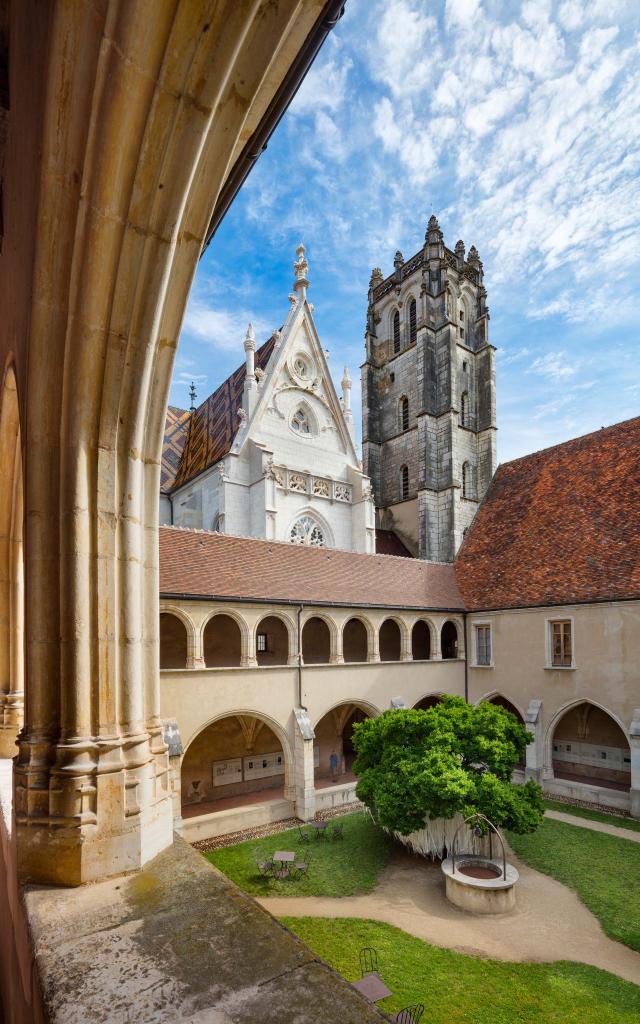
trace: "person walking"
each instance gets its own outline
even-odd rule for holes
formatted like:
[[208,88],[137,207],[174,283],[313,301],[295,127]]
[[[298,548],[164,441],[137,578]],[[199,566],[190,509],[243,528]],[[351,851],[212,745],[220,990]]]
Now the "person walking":
[[330,769],[333,782],[337,782],[338,772],[338,767],[339,761],[338,756],[335,750],[332,750],[329,760]]

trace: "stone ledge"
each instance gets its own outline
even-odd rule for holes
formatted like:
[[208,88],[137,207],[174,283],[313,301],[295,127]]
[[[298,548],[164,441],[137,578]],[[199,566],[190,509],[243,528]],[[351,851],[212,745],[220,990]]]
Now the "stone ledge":
[[176,836],[173,845],[135,874],[75,889],[27,888],[24,897],[46,1014],[54,1024],[155,1024],[190,1021],[212,1024],[332,1024],[367,1024],[387,1019],[256,903]]

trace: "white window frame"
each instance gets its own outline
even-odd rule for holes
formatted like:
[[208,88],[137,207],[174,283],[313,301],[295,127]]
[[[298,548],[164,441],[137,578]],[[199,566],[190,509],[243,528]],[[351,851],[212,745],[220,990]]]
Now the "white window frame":
[[[551,671],[557,671],[561,672],[572,671],[577,668],[576,661],[576,636],[574,615],[557,615],[545,618],[545,640],[546,660],[545,669]],[[556,623],[564,623],[566,622],[570,623],[571,631],[571,647],[572,649],[570,665],[557,665],[553,664],[553,625]]]
[[[472,667],[480,669],[494,669],[494,651],[493,620],[472,620]],[[488,628],[490,635],[490,661],[486,664],[480,663],[478,659],[478,637],[477,628]]]

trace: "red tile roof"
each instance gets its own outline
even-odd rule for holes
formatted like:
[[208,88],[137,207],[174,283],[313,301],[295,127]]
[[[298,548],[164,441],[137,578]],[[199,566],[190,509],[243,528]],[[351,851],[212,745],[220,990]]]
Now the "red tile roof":
[[376,553],[380,554],[411,558],[414,557],[396,534],[390,530],[376,529]]
[[453,565],[432,563],[416,559],[354,553],[340,550],[310,547],[173,527],[160,527],[160,595],[248,599],[267,603],[280,601],[354,606],[409,607],[420,609],[462,609],[462,602],[456,583]]
[[633,598],[640,598],[640,418],[635,418],[500,466],[458,554],[456,565],[457,580],[468,610],[526,607]]
[[173,485],[187,437],[190,417],[190,412],[169,405],[167,412],[161,464],[161,490],[164,494],[169,491]]
[[[190,417],[188,436],[172,488],[178,488],[200,473],[214,465],[228,453],[234,441],[239,425],[238,411],[241,407],[246,369],[244,362],[198,408]],[[276,340],[273,336],[255,352],[255,369],[265,370],[274,348]]]

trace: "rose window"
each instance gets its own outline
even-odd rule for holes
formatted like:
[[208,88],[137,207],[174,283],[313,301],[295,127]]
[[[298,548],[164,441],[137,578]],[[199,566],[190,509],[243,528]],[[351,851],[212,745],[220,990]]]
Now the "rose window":
[[291,530],[290,539],[292,543],[321,547],[325,547],[325,540],[323,532],[317,523],[309,516],[303,516],[296,521]]

